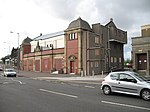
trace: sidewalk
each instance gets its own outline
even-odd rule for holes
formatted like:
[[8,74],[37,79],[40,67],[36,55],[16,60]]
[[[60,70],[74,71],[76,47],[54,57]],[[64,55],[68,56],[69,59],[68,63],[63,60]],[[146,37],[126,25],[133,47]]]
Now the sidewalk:
[[106,75],[105,73],[102,77],[102,75],[89,76],[85,76],[81,77],[80,75],[68,74],[56,74],[44,73],[40,72],[26,71],[19,71],[18,76],[19,77],[29,77],[34,79],[45,80],[52,80],[67,81],[82,81],[95,82],[99,82],[103,80],[103,79]]

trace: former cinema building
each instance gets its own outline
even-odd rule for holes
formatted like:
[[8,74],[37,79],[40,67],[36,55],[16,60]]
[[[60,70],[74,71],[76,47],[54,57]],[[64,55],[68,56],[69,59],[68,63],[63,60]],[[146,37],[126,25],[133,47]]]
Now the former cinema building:
[[60,73],[75,74],[81,74],[81,72],[85,75],[101,74],[103,72],[107,72],[111,70],[109,69],[118,70],[123,69],[124,61],[123,48],[125,43],[126,45],[127,41],[127,32],[120,29],[115,25],[112,18],[110,20],[106,25],[102,25],[99,23],[90,25],[79,17],[79,18],[71,22],[66,30],[59,32],[54,33],[45,35],[39,34],[41,35],[37,37],[32,40],[30,38],[26,38],[22,43],[21,47],[20,48],[20,67],[22,70],[33,71],[44,72],[48,72],[59,71]]

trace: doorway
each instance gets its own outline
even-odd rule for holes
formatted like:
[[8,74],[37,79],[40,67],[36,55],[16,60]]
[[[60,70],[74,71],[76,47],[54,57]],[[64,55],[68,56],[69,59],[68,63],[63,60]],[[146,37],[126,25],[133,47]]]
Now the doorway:
[[70,61],[70,73],[75,73],[75,63],[74,65],[75,62],[74,61]]
[[146,70],[147,68],[147,54],[145,53],[143,54],[138,54],[137,56],[138,70]]

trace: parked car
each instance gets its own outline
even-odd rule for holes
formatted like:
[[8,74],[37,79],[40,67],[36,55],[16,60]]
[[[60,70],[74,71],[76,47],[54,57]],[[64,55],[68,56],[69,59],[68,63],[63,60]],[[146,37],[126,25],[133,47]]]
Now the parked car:
[[4,76],[8,77],[11,76],[16,77],[17,73],[16,72],[13,68],[6,68],[4,71]]
[[102,89],[104,94],[107,95],[111,94],[113,92],[127,94],[140,96],[141,97],[145,100],[150,100],[150,81],[146,78],[141,75],[138,74],[138,73],[127,71],[123,71],[121,72],[112,72],[107,75],[109,76],[106,76],[102,82],[101,89]]

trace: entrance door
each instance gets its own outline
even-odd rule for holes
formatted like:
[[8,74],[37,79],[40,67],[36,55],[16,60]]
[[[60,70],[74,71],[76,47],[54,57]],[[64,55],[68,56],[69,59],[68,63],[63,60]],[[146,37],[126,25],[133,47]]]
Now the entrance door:
[[74,73],[74,67],[75,69],[74,65],[74,61],[70,61],[70,73]]
[[147,68],[147,57],[146,53],[144,54],[138,54],[137,56],[138,66],[138,70],[146,70]]

